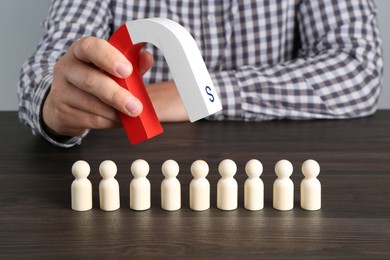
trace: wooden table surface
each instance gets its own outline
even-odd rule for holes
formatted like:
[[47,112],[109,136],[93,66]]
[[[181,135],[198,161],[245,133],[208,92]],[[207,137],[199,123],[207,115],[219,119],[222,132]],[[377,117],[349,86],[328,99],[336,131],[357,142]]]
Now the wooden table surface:
[[[29,129],[19,124],[16,112],[0,112],[0,258],[51,259],[97,258],[112,259],[140,258],[173,259],[194,258],[242,258],[317,259],[390,259],[390,110],[377,112],[373,117],[349,120],[309,121],[277,121],[257,123],[231,122],[201,122],[164,125],[165,133],[147,142],[137,145],[130,145],[122,129],[91,132],[81,145],[70,149],[58,148],[31,134]],[[152,186],[152,209],[137,213],[129,209],[129,184],[132,178],[129,168],[132,162],[139,158],[147,160],[152,168],[149,176]],[[220,161],[227,158],[233,159],[238,165],[239,205],[237,210],[227,212],[216,209],[216,184],[219,178],[217,168]],[[322,184],[322,209],[314,212],[304,211],[299,206],[299,184],[303,176],[300,170],[302,162],[310,158],[317,160],[321,166],[320,180]],[[294,166],[295,206],[293,210],[285,212],[272,209],[272,185],[276,177],[273,170],[275,163],[281,159],[289,159]],[[80,159],[88,161],[92,170],[90,177],[93,187],[93,209],[86,212],[75,212],[70,209],[70,186],[74,178],[70,170],[73,163]],[[209,163],[210,171],[208,178],[211,184],[211,208],[203,212],[195,212],[189,209],[188,186],[191,179],[189,167],[197,159],[204,159]],[[121,208],[113,213],[99,210],[98,186],[100,179],[98,172],[99,163],[107,159],[113,160],[118,166],[117,179],[120,185],[121,197]],[[259,159],[265,168],[262,177],[265,189],[265,208],[254,213],[243,208],[243,185],[246,178],[244,171],[245,162],[254,158]],[[174,212],[163,211],[160,207],[160,184],[163,178],[160,169],[163,162],[168,159],[175,159],[181,168],[178,178],[182,186],[182,208]]]

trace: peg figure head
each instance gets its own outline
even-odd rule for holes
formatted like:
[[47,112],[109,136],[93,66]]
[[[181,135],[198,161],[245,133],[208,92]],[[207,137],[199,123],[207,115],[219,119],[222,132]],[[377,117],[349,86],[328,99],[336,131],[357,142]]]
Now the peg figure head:
[[109,160],[105,160],[100,164],[99,169],[100,175],[104,178],[112,178],[116,175],[117,171],[117,167],[115,163],[113,161]]
[[161,169],[163,174],[166,178],[173,178],[177,176],[179,172],[179,166],[177,162],[173,160],[169,159],[171,160],[166,160],[163,164]]
[[302,168],[301,168],[303,175],[307,178],[314,178],[318,176],[320,172],[320,168],[319,164],[315,160],[309,159],[310,160],[306,160],[302,165]]
[[209,167],[207,163],[203,160],[197,160],[193,162],[190,169],[191,173],[194,178],[203,178],[207,176],[209,172]]
[[133,176],[137,178],[142,177],[146,177],[150,170],[149,164],[144,160],[142,159],[138,159],[134,161],[131,166],[131,172]]
[[74,163],[71,170],[73,175],[76,179],[81,178],[87,178],[90,173],[90,168],[89,164],[86,161],[80,160]]
[[260,177],[263,171],[263,166],[261,162],[259,160],[255,159],[251,159],[246,163],[245,170],[246,173],[249,178],[255,178]]
[[232,177],[236,174],[237,170],[237,166],[235,162],[233,160],[229,159],[224,159],[226,160],[221,161],[219,165],[218,170],[221,176],[224,177]]
[[283,160],[278,161],[275,166],[275,172],[278,177],[283,178],[289,177],[292,175],[293,171],[293,165],[287,160],[283,159]]

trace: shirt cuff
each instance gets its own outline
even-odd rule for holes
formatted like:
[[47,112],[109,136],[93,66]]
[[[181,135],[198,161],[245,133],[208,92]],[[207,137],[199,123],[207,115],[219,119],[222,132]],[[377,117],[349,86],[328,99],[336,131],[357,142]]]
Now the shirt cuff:
[[39,134],[51,143],[57,146],[67,148],[77,145],[80,145],[82,140],[89,132],[89,130],[85,131],[81,136],[56,138],[51,136],[44,130],[42,118],[42,113],[44,101],[50,89],[51,85],[53,81],[53,75],[49,74],[42,79],[40,85],[35,94],[33,100],[33,108],[32,106],[33,114],[33,132],[35,135]]
[[208,119],[213,120],[242,120],[243,116],[242,97],[241,88],[235,71],[221,71],[209,73],[213,82],[219,97],[223,108],[222,110],[208,117]]

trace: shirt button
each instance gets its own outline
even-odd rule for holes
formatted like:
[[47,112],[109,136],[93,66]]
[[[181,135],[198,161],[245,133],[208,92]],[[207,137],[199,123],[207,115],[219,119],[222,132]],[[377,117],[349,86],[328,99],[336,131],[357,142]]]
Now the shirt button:
[[207,17],[207,20],[211,23],[215,23],[216,19],[214,15],[209,14]]

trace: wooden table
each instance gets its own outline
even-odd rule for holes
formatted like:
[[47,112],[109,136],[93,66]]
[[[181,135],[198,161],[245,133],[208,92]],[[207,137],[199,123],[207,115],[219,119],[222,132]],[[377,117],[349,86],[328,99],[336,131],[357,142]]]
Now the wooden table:
[[[80,257],[114,259],[139,258],[174,259],[193,258],[272,258],[289,259],[293,258],[348,259],[390,258],[390,111],[379,111],[373,117],[349,120],[311,121],[277,121],[257,123],[231,122],[203,122],[164,125],[165,133],[147,142],[133,146],[129,144],[123,130],[92,131],[81,146],[68,149],[55,147],[38,137],[31,135],[29,129],[19,124],[16,112],[0,112],[0,258],[71,259]],[[152,186],[152,209],[142,212],[136,212],[129,209],[129,184],[132,178],[129,169],[132,162],[139,158],[147,160],[151,167],[150,179]],[[88,161],[93,169],[90,178],[93,185],[94,208],[86,212],[73,212],[70,207],[70,186],[73,180],[70,170],[73,163],[80,159]],[[237,180],[239,185],[239,209],[228,212],[216,209],[216,184],[219,179],[217,169],[219,162],[226,158],[234,159],[238,166]],[[320,180],[322,184],[322,209],[314,212],[303,211],[299,206],[299,184],[302,178],[300,168],[303,161],[310,158],[317,160],[321,166]],[[276,162],[281,159],[289,159],[294,166],[295,209],[285,212],[272,209],[272,187],[275,176],[273,169]],[[189,168],[195,159],[204,159],[210,164],[209,180],[211,184],[211,208],[203,212],[195,212],[189,209],[188,197],[188,186],[191,179]],[[114,212],[102,212],[98,205],[99,163],[109,158],[117,163],[121,197],[121,209]],[[265,209],[252,213],[243,208],[243,184],[246,178],[244,171],[245,162],[253,158],[259,159],[264,165],[263,179],[265,188]],[[163,162],[168,159],[175,159],[181,167],[179,177],[182,187],[182,209],[174,212],[163,211],[160,207],[160,184],[163,178],[160,169]]]

